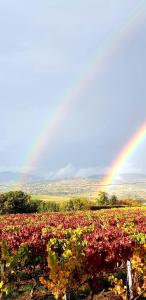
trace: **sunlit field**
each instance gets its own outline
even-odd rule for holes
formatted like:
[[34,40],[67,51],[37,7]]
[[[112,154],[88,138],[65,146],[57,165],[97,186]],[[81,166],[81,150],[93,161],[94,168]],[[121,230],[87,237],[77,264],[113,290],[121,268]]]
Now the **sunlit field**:
[[72,198],[71,196],[65,196],[55,195],[57,196],[53,195],[41,195],[33,194],[32,196],[31,194],[31,199],[34,200],[50,201],[60,202],[59,203],[65,202]]

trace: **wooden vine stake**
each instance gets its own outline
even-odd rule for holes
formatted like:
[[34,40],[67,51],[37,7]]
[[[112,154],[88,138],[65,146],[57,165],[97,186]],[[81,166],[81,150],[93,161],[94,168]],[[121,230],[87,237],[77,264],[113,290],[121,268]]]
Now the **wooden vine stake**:
[[63,300],[67,300],[67,294],[65,294],[63,298],[65,299]]
[[132,300],[133,298],[132,282],[132,274],[131,263],[128,259],[127,261],[127,280],[128,288],[129,300]]

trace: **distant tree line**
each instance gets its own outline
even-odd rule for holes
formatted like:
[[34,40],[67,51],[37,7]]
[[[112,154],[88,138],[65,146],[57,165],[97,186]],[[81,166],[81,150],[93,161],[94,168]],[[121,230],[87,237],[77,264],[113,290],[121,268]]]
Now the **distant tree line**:
[[96,205],[101,206],[114,206],[118,205],[119,207],[119,205],[128,206],[134,206],[141,205],[143,201],[141,199],[137,199],[127,198],[119,200],[115,194],[114,194],[110,196],[108,195],[109,194],[103,191],[100,191],[98,194],[96,201]]
[[12,192],[2,193],[0,195],[0,214],[6,214],[27,213],[35,213],[44,212],[51,211],[49,212],[68,211],[73,211],[89,209],[90,205],[91,205],[90,201],[86,198],[72,198],[69,200],[62,203],[60,201],[60,203],[53,201],[33,200],[32,200],[30,195],[21,191],[10,191]]
[[35,213],[44,212],[51,211],[49,212],[70,211],[87,210],[91,208],[92,205],[97,206],[114,206],[119,205],[134,206],[139,205],[141,204],[141,200],[137,200],[129,199],[118,200],[116,195],[109,196],[107,193],[103,192],[99,192],[96,200],[89,200],[88,198],[82,197],[75,197],[70,199],[70,200],[62,202],[48,201],[36,200],[32,200],[30,195],[27,194],[22,191],[10,191],[12,192],[2,193],[0,195],[0,214],[5,214],[28,213]]
[[117,196],[114,194],[113,195],[109,197],[107,193],[106,192],[102,192],[102,191],[98,193],[98,196],[96,200],[97,201],[97,205],[103,206],[110,205],[116,205],[118,202]]

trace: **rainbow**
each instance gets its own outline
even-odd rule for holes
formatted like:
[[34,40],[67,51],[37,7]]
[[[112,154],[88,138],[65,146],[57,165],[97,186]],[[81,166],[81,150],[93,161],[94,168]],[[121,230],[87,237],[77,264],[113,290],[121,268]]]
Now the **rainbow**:
[[141,144],[146,138],[146,121],[145,124],[144,122],[140,128],[139,128],[126,145],[118,155],[114,161],[112,163],[108,173],[106,176],[102,178],[101,183],[100,181],[99,186],[104,188],[106,190],[108,189],[110,185],[114,184],[114,180],[120,171],[123,166],[127,161],[135,152]]
[[[75,101],[79,100],[81,94],[92,81],[92,79],[101,74],[110,59],[115,53],[119,49],[122,42],[128,38],[130,34],[144,18],[146,13],[146,1],[138,1],[138,4],[134,8],[126,17],[121,23],[117,24],[114,29],[109,35],[107,39],[103,44],[98,47],[97,52],[93,59],[80,73],[80,75],[76,82],[66,91],[66,93],[59,102],[60,103],[55,111],[50,118],[50,115],[45,125],[42,129],[39,136],[33,144],[28,151],[25,162],[23,162],[22,172],[34,172],[46,146],[51,145],[56,135],[59,128],[65,117],[71,109],[75,102]],[[27,175],[18,179],[18,183],[22,183],[27,180]]]

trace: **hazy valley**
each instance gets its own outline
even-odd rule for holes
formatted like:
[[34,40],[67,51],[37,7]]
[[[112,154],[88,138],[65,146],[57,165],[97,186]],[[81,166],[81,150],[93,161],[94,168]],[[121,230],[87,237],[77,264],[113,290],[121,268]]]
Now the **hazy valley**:
[[108,186],[102,186],[100,182],[103,175],[93,176],[95,177],[81,178],[74,178],[58,180],[47,180],[38,176],[28,174],[28,175],[24,177],[28,179],[25,183],[17,184],[19,178],[23,178],[23,174],[15,172],[16,173],[10,172],[0,172],[0,191],[3,192],[11,190],[17,190],[21,189],[28,193],[34,194],[64,196],[71,196],[75,195],[91,197],[91,198],[96,197],[97,192],[106,190],[110,194],[115,193],[120,198],[126,197],[141,198],[146,199],[146,174],[126,174],[122,175],[122,181],[118,180],[113,184]]

